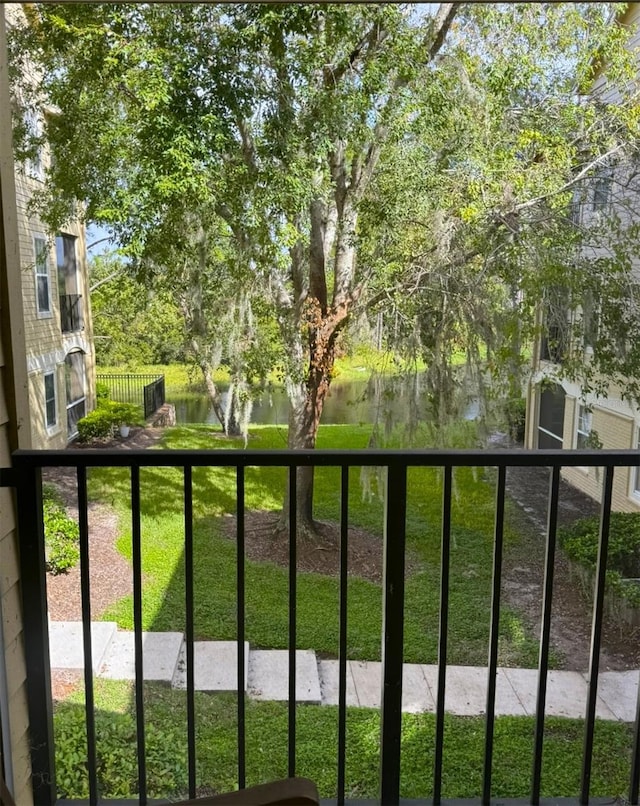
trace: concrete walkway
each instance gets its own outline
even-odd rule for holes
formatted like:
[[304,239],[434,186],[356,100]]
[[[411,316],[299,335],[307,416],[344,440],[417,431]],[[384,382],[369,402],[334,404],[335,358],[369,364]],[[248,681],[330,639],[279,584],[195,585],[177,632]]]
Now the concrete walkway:
[[[92,623],[92,666],[97,677],[121,680],[134,680],[134,636],[132,632],[118,631],[115,622]],[[250,698],[285,701],[288,697],[288,652],[284,650],[252,650],[247,642],[244,647],[246,676],[242,687]],[[144,632],[143,637],[143,667],[145,680],[165,682],[175,688],[186,688],[184,635],[176,632]],[[194,676],[196,690],[215,692],[237,690],[237,643],[229,641],[207,641],[194,643]],[[296,701],[303,703],[338,705],[338,660],[318,660],[313,650],[296,650]],[[448,666],[447,671],[445,710],[453,714],[470,716],[484,714],[486,701],[487,669],[482,667]],[[639,671],[603,672],[599,676],[596,716],[606,720],[633,722],[635,718]],[[495,715],[532,715],[536,712],[537,670],[498,668]],[[546,715],[580,718],[585,716],[587,689],[586,675],[569,671],[550,671],[548,677]],[[403,671],[403,712],[434,712],[437,687],[437,665],[405,664]],[[348,661],[347,666],[347,706],[379,708],[381,703],[381,666],[380,662]],[[50,622],[51,669],[84,670],[81,622]]]

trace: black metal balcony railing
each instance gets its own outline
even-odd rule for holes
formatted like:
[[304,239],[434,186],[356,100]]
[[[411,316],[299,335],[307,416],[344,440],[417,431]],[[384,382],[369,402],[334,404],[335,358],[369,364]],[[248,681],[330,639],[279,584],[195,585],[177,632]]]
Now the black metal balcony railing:
[[[54,748],[47,617],[41,467],[76,467],[79,511],[87,747],[87,771],[91,804],[98,803],[92,658],[87,493],[87,468],[102,466],[129,468],[130,478],[133,550],[132,559],[139,804],[147,803],[143,679],[140,468],[145,467],[171,467],[183,470],[185,581],[188,779],[191,798],[196,792],[196,738],[194,679],[194,594],[193,467],[236,467],[237,557],[237,680],[245,679],[245,470],[249,467],[284,467],[289,469],[290,532],[289,547],[289,627],[288,774],[296,774],[296,539],[296,466],[331,466],[341,468],[341,537],[339,587],[339,693],[336,803],[345,804],[347,639],[347,563],[349,468],[382,465],[387,473],[384,537],[380,802],[386,806],[399,803],[400,781],[407,470],[415,466],[443,468],[439,636],[433,788],[428,802],[436,806],[442,802],[442,786],[449,601],[449,567],[452,524],[452,471],[458,467],[497,467],[497,476],[483,773],[481,804],[491,803],[501,581],[507,469],[511,466],[541,466],[551,468],[549,494],[532,774],[529,801],[535,806],[540,803],[560,472],[562,466],[596,466],[604,468],[599,547],[596,572],[580,792],[576,794],[581,804],[589,804],[612,491],[615,468],[637,465],[636,451],[346,451],[117,451],[87,450],[58,452],[16,451],[13,470],[3,471],[2,484],[16,488],[21,546],[21,576],[35,802],[47,806],[56,803]],[[632,735],[629,803],[637,805],[640,779],[640,717]],[[245,787],[245,699],[237,697],[238,785]]]
[[112,374],[104,374],[100,373],[96,375],[97,381],[109,385],[109,395],[111,399],[125,403],[132,403],[143,407],[145,420],[147,419],[165,403],[165,380],[164,375],[124,373]]
[[82,296],[77,294],[66,294],[59,297],[60,306],[61,328],[61,333],[69,333],[83,330],[84,324],[82,306]]

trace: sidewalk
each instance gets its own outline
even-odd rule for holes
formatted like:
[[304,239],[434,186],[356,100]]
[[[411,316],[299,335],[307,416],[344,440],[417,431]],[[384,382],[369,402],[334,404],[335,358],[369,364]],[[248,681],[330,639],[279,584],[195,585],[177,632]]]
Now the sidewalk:
[[[134,633],[118,630],[113,622],[94,622],[92,626],[93,671],[97,677],[120,680],[135,680]],[[288,697],[288,650],[251,649],[245,642],[245,678],[242,687],[249,697],[262,700],[286,701]],[[175,688],[186,688],[185,640],[182,633],[143,633],[143,667],[145,680],[162,682]],[[194,677],[196,690],[214,692],[237,691],[237,643],[232,641],[206,641],[194,643]],[[296,700],[301,703],[338,705],[338,660],[319,660],[313,650],[296,650]],[[488,675],[485,667],[448,666],[447,670],[445,708],[448,713],[469,716],[485,714]],[[604,720],[630,722],[635,720],[639,671],[605,672],[599,674],[596,716]],[[498,668],[496,685],[496,715],[532,716],[535,712],[538,671],[529,669]],[[587,687],[586,675],[572,671],[549,671],[545,715],[583,719],[586,709]],[[436,665],[405,664],[403,670],[403,712],[435,712],[438,670]],[[379,708],[381,704],[381,662],[347,661],[347,706]],[[51,666],[53,670],[82,671],[84,667],[82,643],[82,626],[80,622],[50,622]]]

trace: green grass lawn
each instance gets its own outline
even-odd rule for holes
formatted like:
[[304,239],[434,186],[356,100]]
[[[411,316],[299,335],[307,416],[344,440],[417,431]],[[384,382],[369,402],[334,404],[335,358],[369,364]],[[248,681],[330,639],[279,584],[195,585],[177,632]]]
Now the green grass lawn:
[[[132,684],[96,679],[96,714],[98,745],[98,777],[105,797],[132,797],[136,792],[135,722]],[[157,684],[145,684],[145,715],[149,795],[154,796],[186,795],[186,716],[185,693]],[[198,785],[218,791],[233,790],[237,785],[237,732],[235,696],[196,692],[197,760]],[[287,776],[287,709],[286,704],[246,700],[246,742],[247,784],[254,784]],[[337,707],[303,705],[297,707],[296,773],[316,780],[322,797],[336,797]],[[484,743],[484,719],[447,716],[445,722],[443,796],[449,798],[477,798],[481,792]],[[530,788],[534,730],[534,718],[503,717],[496,719],[492,793],[495,798],[525,797]],[[578,720],[550,718],[546,719],[542,785],[542,796],[575,797],[579,790],[584,724]],[[380,721],[377,709],[347,709],[346,789],[349,797],[375,798],[378,794]],[[82,696],[79,692],[57,707],[55,717],[59,795],[86,797],[89,789],[85,778],[86,745]],[[591,796],[621,795],[627,791],[632,740],[630,726],[598,721],[596,725]],[[401,796],[410,798],[431,796],[435,722],[433,714],[404,715],[402,737]]]
[[[449,663],[485,665],[488,645],[495,486],[491,471],[460,469],[455,471],[450,592]],[[235,510],[235,470],[221,468],[195,468],[194,475],[195,629],[199,639],[234,639],[236,624],[236,544],[222,536],[223,518]],[[141,469],[143,596],[144,629],[182,631],[185,625],[182,490],[182,473],[175,468]],[[407,539],[413,572],[406,581],[405,662],[436,662],[439,598],[441,478],[437,469],[409,469]],[[288,570],[271,564],[246,561],[246,637],[254,647],[281,648],[287,646],[288,602]],[[338,649],[338,582],[332,577],[309,573],[298,573],[297,645],[336,657]],[[356,659],[379,660],[381,640],[381,586],[354,576],[349,580],[349,656]],[[128,477],[121,469],[98,469],[90,472],[90,496],[114,505],[120,514],[123,531],[118,547],[127,558],[131,556]],[[518,614],[502,608],[499,659],[503,665],[535,666],[536,646],[528,637]],[[246,508],[279,510],[287,476],[283,468],[249,468],[246,473]],[[358,467],[350,471],[350,521],[381,539],[384,506],[377,495],[364,496]],[[208,448],[242,446],[208,427],[168,428],[163,444],[170,448]],[[339,470],[321,467],[316,475],[315,516],[322,521],[339,519]],[[327,426],[320,429],[318,448],[364,448],[368,443],[370,428],[358,426]],[[258,427],[251,430],[250,447],[262,449],[285,447],[287,432],[276,427]],[[132,602],[128,597],[107,612],[104,618],[117,620],[120,627],[132,629]],[[506,541],[518,539],[508,531]]]

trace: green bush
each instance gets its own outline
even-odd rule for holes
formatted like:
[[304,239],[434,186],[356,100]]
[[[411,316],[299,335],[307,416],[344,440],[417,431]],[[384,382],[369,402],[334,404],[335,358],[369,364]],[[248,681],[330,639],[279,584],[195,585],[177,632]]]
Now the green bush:
[[[136,747],[136,722],[132,714],[98,711],[96,715],[97,763],[98,784],[102,798],[134,798],[138,793],[138,776]],[[84,708],[73,704],[64,704],[57,709],[54,719],[56,748],[56,780],[59,796],[73,798],[88,798],[86,733]],[[146,721],[145,730],[148,796],[153,797],[165,797],[185,790],[188,784],[186,748],[181,731],[163,723],[161,729]]]
[[124,403],[108,400],[99,400],[97,408],[78,421],[78,432],[80,441],[85,442],[95,439],[112,437],[116,430],[121,424],[136,425],[142,425],[144,421],[140,407],[128,403]]
[[513,441],[518,442],[523,442],[525,434],[526,412],[526,398],[514,398],[506,401],[505,412],[510,436]]
[[101,401],[107,401],[109,398],[110,389],[108,384],[106,382],[98,381],[96,384],[96,396],[97,404],[100,405]]
[[68,517],[59,497],[53,488],[45,487],[43,491],[43,502],[46,560],[47,571],[53,575],[65,573],[76,565],[79,559],[79,531],[76,523]]
[[[633,605],[640,605],[640,591],[636,585],[627,583],[625,578],[640,578],[640,513],[611,513],[609,537],[607,583],[609,590],[618,592]],[[599,516],[580,519],[570,526],[559,529],[559,539],[569,558],[591,570],[595,569],[597,560],[600,528]]]

